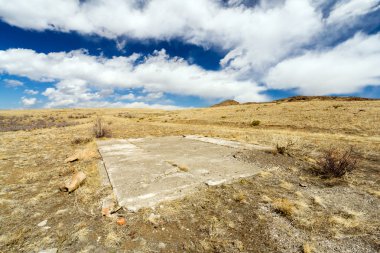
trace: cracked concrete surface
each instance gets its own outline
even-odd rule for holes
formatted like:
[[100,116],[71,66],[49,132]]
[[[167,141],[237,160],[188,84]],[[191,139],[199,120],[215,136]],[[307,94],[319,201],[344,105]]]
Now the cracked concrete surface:
[[115,194],[120,206],[124,206],[133,212],[143,207],[152,207],[162,201],[179,198],[206,185],[215,185],[227,182],[238,178],[251,176],[261,171],[259,167],[235,159],[232,154],[241,149],[267,149],[266,147],[250,145],[213,138],[209,138],[197,136],[172,136],[168,137],[156,137],[136,139],[114,139],[97,141],[99,151],[103,159],[106,170]]

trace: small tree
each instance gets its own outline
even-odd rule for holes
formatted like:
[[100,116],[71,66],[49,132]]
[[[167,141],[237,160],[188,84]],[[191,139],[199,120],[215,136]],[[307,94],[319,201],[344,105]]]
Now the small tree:
[[357,159],[353,155],[353,149],[352,147],[348,150],[344,151],[334,148],[330,148],[329,150],[325,151],[323,155],[318,162],[320,169],[321,174],[325,177],[329,178],[334,177],[339,178],[337,177],[342,177],[347,173],[353,171],[356,167]]

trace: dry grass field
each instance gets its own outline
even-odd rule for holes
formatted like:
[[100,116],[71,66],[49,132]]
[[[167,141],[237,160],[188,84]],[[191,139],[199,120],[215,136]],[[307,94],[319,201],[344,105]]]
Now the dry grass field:
[[[380,101],[316,101],[277,102],[172,111],[140,109],[76,109],[0,111],[0,252],[37,252],[44,249],[57,248],[59,252],[306,252],[380,252]],[[102,185],[98,170],[99,156],[93,134],[93,126],[97,117],[101,117],[107,131],[107,138],[122,138],[195,134],[269,146],[283,148],[281,152],[242,152],[235,155],[246,162],[259,164],[265,170],[258,175],[229,184],[205,188],[198,193],[175,201],[164,203],[154,209],[144,209],[132,214],[121,209],[118,213],[126,217],[126,225],[120,226],[112,219],[101,216],[101,200],[111,193],[111,188]],[[343,150],[352,148],[357,162],[355,170],[340,178],[323,178],[318,172],[318,161],[325,151],[333,147]],[[76,171],[84,171],[87,176],[85,183],[71,194],[59,191],[59,186]],[[65,164],[66,157],[80,153],[78,161]],[[38,226],[39,222],[46,221],[46,225]]]

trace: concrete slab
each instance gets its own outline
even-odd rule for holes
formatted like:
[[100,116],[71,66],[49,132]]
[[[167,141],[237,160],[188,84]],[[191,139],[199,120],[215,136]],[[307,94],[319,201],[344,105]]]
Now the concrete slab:
[[168,137],[133,139],[117,139],[98,141],[98,147],[119,205],[124,206],[130,210],[135,211],[143,207],[152,207],[162,201],[176,199],[196,190],[200,187],[207,185],[216,185],[242,177],[247,177],[257,173],[261,170],[254,165],[242,162],[233,158],[232,154],[241,149],[246,147],[236,142],[226,143],[219,139],[210,138],[204,139],[195,136],[185,137]]

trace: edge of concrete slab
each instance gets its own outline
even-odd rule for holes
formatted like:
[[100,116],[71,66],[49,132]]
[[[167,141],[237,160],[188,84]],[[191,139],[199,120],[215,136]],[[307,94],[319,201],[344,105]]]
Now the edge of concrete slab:
[[[185,191],[180,190],[177,194],[162,199],[158,202],[153,201],[149,201],[147,196],[138,196],[137,198],[144,200],[145,203],[145,197],[147,197],[146,203],[139,205],[127,205],[128,199],[124,199],[119,196],[120,195],[117,190],[113,185],[111,179],[102,155],[100,149],[99,151],[101,159],[99,162],[99,173],[101,177],[101,182],[102,186],[110,186],[119,203],[119,205],[127,207],[131,211],[136,211],[143,207],[152,207],[158,204],[163,201],[178,199],[190,193],[201,189],[205,187],[210,187],[222,184],[228,184],[232,182],[241,178],[249,177],[254,175],[257,173],[252,173],[237,175],[232,177],[228,179],[218,180],[209,180],[202,183],[197,183],[193,190],[188,190],[182,189]],[[175,137],[180,137],[191,140],[208,143],[231,148],[235,149],[256,150],[273,150],[273,148],[265,146],[243,143],[235,141],[231,141],[218,138],[213,138],[196,135],[189,135],[185,136],[172,136]],[[130,138],[132,139],[117,139],[101,140],[96,142],[99,150],[101,145],[100,143],[115,141],[130,143],[130,144],[141,141],[147,138],[140,138],[136,139]],[[154,205],[151,204],[154,202]]]
[[260,145],[256,144],[252,144],[244,143],[236,141],[232,141],[219,138],[215,138],[207,137],[196,135],[186,135],[184,138],[201,141],[203,142],[215,144],[228,147],[235,148],[253,150],[271,151],[275,149],[274,148],[267,146]]
[[102,156],[100,161],[99,159],[98,166],[98,168],[101,182],[101,186],[112,187],[109,176],[106,169]]

